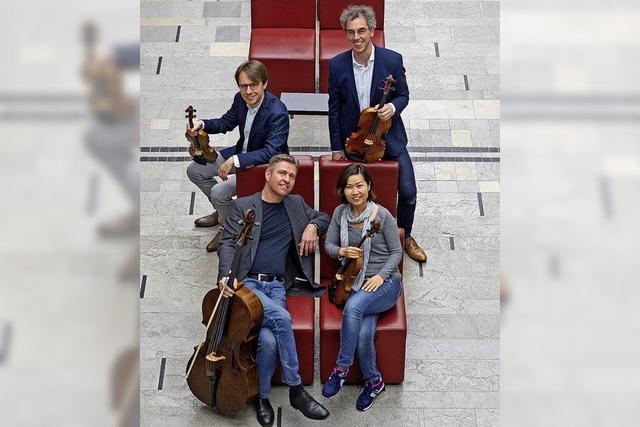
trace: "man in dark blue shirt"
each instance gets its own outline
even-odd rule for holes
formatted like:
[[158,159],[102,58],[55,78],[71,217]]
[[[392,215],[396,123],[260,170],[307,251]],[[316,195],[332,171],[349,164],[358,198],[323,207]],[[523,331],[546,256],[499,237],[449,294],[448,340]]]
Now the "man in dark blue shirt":
[[234,239],[240,228],[239,222],[244,211],[252,208],[255,212],[255,223],[248,248],[241,255],[237,275],[247,288],[251,289],[259,299],[263,307],[263,321],[259,336],[256,360],[259,380],[259,397],[256,401],[257,419],[262,426],[271,426],[274,420],[274,412],[268,398],[271,390],[271,380],[279,357],[282,369],[282,381],[290,387],[289,395],[291,405],[310,419],[326,419],[330,413],[309,395],[302,385],[290,315],[285,306],[285,292],[295,287],[297,292],[305,292],[311,295],[318,295],[323,289],[313,281],[313,269],[314,253],[318,236],[325,233],[329,224],[328,216],[309,207],[300,195],[290,195],[297,173],[298,161],[288,154],[280,154],[271,158],[265,174],[266,182],[262,191],[247,197],[239,198],[231,203],[218,251],[219,261],[218,285],[227,297],[235,293],[226,283],[235,251]]

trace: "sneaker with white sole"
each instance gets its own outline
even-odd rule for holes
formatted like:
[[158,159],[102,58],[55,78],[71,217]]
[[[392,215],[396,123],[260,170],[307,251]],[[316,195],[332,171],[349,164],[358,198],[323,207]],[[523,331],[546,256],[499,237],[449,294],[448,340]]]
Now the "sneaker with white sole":
[[385,384],[381,377],[375,382],[371,381],[366,381],[363,390],[358,397],[356,404],[356,408],[361,411],[366,411],[372,406],[374,401],[379,394],[385,390]]
[[340,390],[346,380],[348,373],[341,370],[336,367],[333,370],[329,378],[325,383],[322,390],[322,396],[329,398],[334,397]]

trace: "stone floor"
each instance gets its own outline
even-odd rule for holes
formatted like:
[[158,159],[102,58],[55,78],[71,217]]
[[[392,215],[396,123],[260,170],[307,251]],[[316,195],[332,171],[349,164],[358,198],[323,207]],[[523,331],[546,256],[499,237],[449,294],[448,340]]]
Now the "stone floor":
[[[404,384],[391,386],[365,414],[353,408],[358,389],[350,385],[336,400],[322,400],[331,411],[331,418],[317,425],[341,425],[492,426],[499,424],[499,257],[500,166],[498,79],[499,1],[438,2],[416,1],[386,1],[385,32],[388,47],[403,54],[412,101],[402,115],[409,133],[409,152],[414,160],[419,192],[414,235],[429,253],[429,261],[422,266],[405,257],[404,283],[408,309],[406,377]],[[192,103],[201,117],[216,117],[225,112],[236,90],[232,72],[247,57],[250,28],[250,1],[141,1],[141,200],[141,297],[140,302],[141,422],[142,426],[257,425],[251,407],[224,419],[193,398],[184,380],[185,363],[205,329],[200,322],[200,301],[216,277],[217,256],[203,250],[213,231],[194,229],[192,220],[211,209],[206,199],[186,178],[184,155],[184,108]],[[329,151],[326,117],[295,116],[292,120],[289,144],[296,153],[312,152],[316,156]],[[303,425],[307,420],[287,404],[287,388],[276,387],[271,400],[280,413],[279,425]],[[236,132],[211,137],[215,146],[230,146],[238,136]],[[312,394],[320,396],[319,374],[316,370]]]

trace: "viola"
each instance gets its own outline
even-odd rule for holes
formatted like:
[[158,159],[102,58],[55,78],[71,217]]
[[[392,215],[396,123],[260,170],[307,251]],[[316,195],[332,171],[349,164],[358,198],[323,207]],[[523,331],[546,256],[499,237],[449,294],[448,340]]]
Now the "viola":
[[[207,293],[202,302],[203,324],[206,324],[205,340],[194,348],[194,352],[187,365],[186,379],[189,387],[196,398],[223,414],[237,412],[256,399],[259,385],[255,359],[257,348],[258,334],[263,318],[262,306],[257,296],[240,282],[237,289],[232,297],[225,298],[217,287]],[[255,221],[255,212],[250,209],[243,214],[243,226],[239,232],[235,242],[235,251],[227,282],[231,287],[236,278],[242,252]]]
[[345,152],[347,157],[353,161],[364,163],[380,161],[385,154],[386,142],[381,136],[388,131],[392,124],[392,120],[383,121],[378,118],[377,110],[383,107],[391,91],[395,90],[395,84],[396,82],[391,74],[386,77],[381,102],[375,107],[370,107],[363,110],[360,114],[358,124],[358,130],[350,135],[346,141]]
[[[209,145],[209,135],[200,128],[195,136],[190,135],[189,132],[185,132],[185,136],[189,143],[188,151],[195,162],[204,165],[215,162],[218,156],[218,154],[214,148]],[[197,117],[194,113],[197,111],[192,106],[188,106],[188,108],[184,111],[188,114],[184,117],[188,119],[189,127],[193,129],[193,118]]]
[[[340,307],[345,304],[351,292],[353,283],[363,267],[363,258],[361,255],[359,258],[348,258],[335,275],[329,288],[329,300]],[[370,227],[360,241],[357,247],[361,248],[365,241],[375,235],[380,229],[380,225],[378,221],[372,221]]]

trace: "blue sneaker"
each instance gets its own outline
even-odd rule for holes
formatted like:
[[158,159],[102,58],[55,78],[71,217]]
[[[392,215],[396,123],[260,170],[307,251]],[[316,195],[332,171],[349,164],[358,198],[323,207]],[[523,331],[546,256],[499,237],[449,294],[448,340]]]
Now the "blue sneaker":
[[371,381],[366,381],[363,390],[358,397],[356,404],[356,408],[361,411],[366,411],[372,406],[375,399],[379,394],[385,390],[385,385],[381,377],[375,383]]
[[334,396],[339,392],[345,381],[348,374],[348,370],[345,372],[337,368],[334,368],[329,378],[325,383],[322,390],[322,396],[330,398]]

